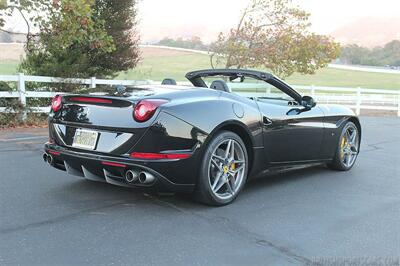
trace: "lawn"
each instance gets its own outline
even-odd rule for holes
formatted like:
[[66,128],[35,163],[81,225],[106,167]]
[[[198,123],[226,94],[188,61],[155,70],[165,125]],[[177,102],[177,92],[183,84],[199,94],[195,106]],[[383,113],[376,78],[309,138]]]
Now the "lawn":
[[18,61],[6,61],[2,60],[1,62],[0,60],[0,75],[12,75],[17,73],[17,69]]
[[[184,76],[187,71],[210,68],[209,57],[205,55],[191,53],[178,51],[150,48],[143,49],[143,58],[138,67],[118,75],[117,79],[145,80],[146,79],[159,81],[165,78],[173,78],[179,81],[185,80]],[[296,74],[286,79],[290,84],[297,85],[333,86],[342,87],[355,87],[385,89],[400,89],[400,74],[394,74],[371,73],[358,71],[341,70],[330,68],[326,68],[318,71],[315,75],[306,75]],[[0,64],[0,74],[12,74],[16,73],[17,61],[2,61]]]
[[375,73],[358,71],[342,70],[331,68],[320,69],[315,75],[306,75],[296,74],[288,78],[287,80],[290,84],[301,85],[329,86],[338,87],[355,87],[379,89],[396,89],[400,90],[400,74],[395,74]]

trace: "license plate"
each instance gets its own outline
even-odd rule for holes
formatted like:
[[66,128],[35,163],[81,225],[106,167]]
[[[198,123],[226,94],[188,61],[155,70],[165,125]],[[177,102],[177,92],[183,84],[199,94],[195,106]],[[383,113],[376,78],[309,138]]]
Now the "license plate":
[[95,149],[98,137],[98,132],[94,131],[79,129],[77,129],[74,136],[73,145],[71,146],[78,148],[93,150]]

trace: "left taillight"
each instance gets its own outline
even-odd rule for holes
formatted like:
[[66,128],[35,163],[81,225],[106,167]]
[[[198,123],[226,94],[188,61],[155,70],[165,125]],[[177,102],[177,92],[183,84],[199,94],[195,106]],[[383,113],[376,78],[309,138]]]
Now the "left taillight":
[[145,99],[147,100],[142,100],[137,103],[134,109],[133,114],[134,120],[138,122],[144,122],[149,120],[154,114],[159,106],[168,102],[167,100],[161,99]]
[[51,104],[51,108],[53,112],[58,112],[62,107],[62,96],[60,95],[56,95],[52,100]]

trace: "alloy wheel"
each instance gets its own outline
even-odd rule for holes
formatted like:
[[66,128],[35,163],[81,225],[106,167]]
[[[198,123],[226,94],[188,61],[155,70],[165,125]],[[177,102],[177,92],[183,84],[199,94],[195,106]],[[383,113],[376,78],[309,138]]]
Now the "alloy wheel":
[[234,139],[226,139],[219,144],[213,152],[210,159],[208,172],[209,178],[208,178],[210,187],[213,194],[221,200],[226,200],[235,196],[238,192],[244,180],[245,175],[246,163],[245,153],[242,146]]
[[354,163],[358,155],[359,151],[359,140],[357,127],[353,124],[348,124],[342,136],[340,144],[340,158],[343,164],[348,168],[350,168]]

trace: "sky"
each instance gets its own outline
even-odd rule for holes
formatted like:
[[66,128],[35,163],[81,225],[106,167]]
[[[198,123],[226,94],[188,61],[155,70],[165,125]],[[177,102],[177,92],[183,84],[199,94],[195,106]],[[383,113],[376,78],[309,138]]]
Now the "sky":
[[[250,0],[170,0],[166,1],[160,0],[139,0],[140,30],[142,38],[142,42],[149,42],[156,41],[164,37],[189,37],[195,35],[199,36],[206,42],[210,42],[214,40],[219,32],[227,30],[237,23],[241,12]],[[344,25],[364,17],[400,17],[400,0],[293,0],[293,2],[311,13],[312,30],[318,33],[327,34]],[[21,19],[16,16],[10,20],[6,27],[10,28],[14,28],[20,31],[24,31],[24,24]]]
[[[192,34],[197,32],[201,37],[207,41],[213,40],[220,31],[231,28],[238,20],[241,12],[250,0],[170,0],[166,1],[156,0],[142,0],[140,7],[140,17],[142,37],[144,41],[161,38],[165,36]],[[294,3],[311,13],[312,30],[318,33],[327,34],[344,25],[364,17],[400,17],[400,0],[294,0]]]

